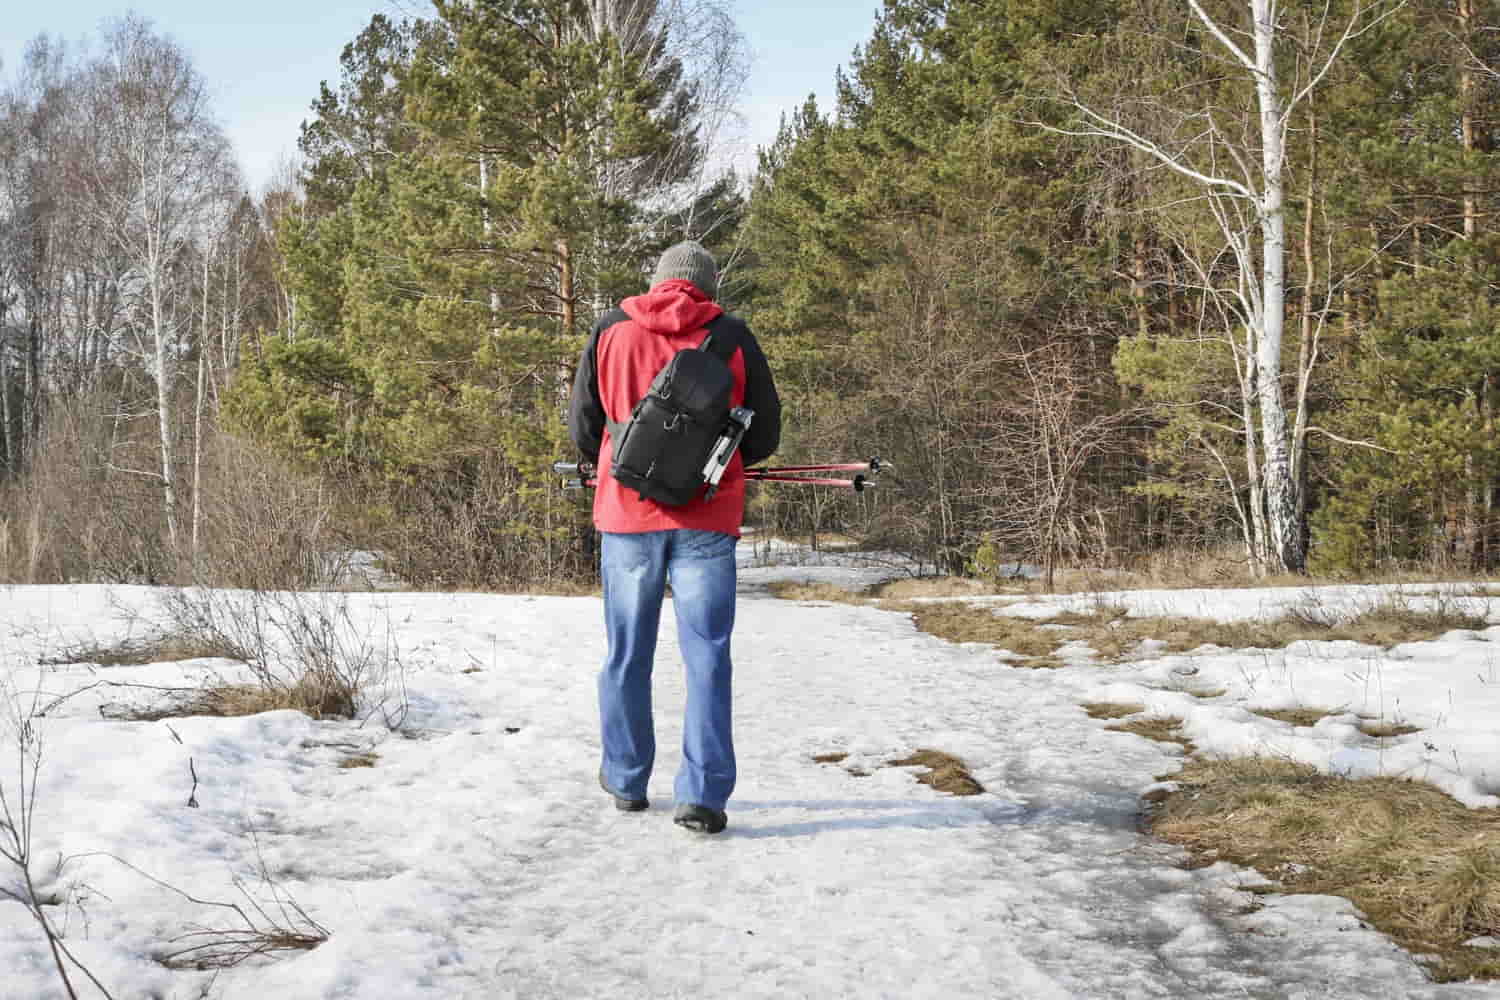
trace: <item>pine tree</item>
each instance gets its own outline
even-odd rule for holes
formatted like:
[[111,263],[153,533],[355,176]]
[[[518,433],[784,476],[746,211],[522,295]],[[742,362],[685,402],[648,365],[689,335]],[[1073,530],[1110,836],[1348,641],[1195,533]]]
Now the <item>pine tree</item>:
[[1500,362],[1500,233],[1491,222],[1500,206],[1500,161],[1494,141],[1500,78],[1483,70],[1499,57],[1493,13],[1481,21],[1479,4],[1414,3],[1358,52],[1363,101],[1353,102],[1340,125],[1367,135],[1348,162],[1339,207],[1349,220],[1349,256],[1365,264],[1346,295],[1349,359],[1337,427],[1353,445],[1340,453],[1329,477],[1329,496],[1314,520],[1320,565],[1333,569],[1361,569],[1383,562],[1438,561],[1478,571],[1500,566],[1500,451],[1495,432],[1497,366]]
[[1005,486],[1023,480],[1040,487],[1034,444],[1020,451],[1014,429],[1028,423],[1042,404],[1022,359],[1065,365],[1080,398],[1113,394],[1107,363],[1114,331],[1099,309],[1111,293],[1110,246],[1080,206],[1077,148],[1017,124],[1037,72],[1029,53],[1061,41],[1089,17],[1108,18],[1102,6],[1042,17],[1024,4],[891,2],[838,85],[838,106],[826,120],[809,101],[764,158],[750,208],[758,298],[753,319],[767,332],[798,411],[808,413],[788,445],[793,449],[871,447],[903,456],[901,498],[882,502],[876,530],[928,554],[949,570],[963,571],[985,538],[1049,561],[1063,534],[1015,519],[1018,497]]
[[[643,275],[647,252],[659,242],[648,202],[670,196],[698,162],[694,92],[660,38],[666,29],[650,3],[635,4],[650,30],[575,2],[437,3],[434,23],[397,32],[378,18],[347,57],[339,100],[325,88],[305,144],[319,153],[308,192],[334,204],[328,215],[288,226],[282,237],[300,304],[298,328],[287,338],[271,338],[236,386],[232,410],[241,425],[293,452],[339,462],[357,478],[423,489],[451,516],[483,482],[499,483],[497,505],[480,530],[526,550],[525,559],[553,564],[557,537],[573,529],[577,514],[552,496],[551,460],[565,451],[560,409],[587,317],[611,294]],[[358,150],[327,136],[360,136]],[[400,94],[400,121],[390,112]],[[394,78],[395,93],[377,84]]]

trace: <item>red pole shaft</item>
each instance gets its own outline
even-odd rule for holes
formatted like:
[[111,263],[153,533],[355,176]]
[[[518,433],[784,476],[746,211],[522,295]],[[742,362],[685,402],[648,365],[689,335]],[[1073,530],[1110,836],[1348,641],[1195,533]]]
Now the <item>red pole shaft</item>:
[[747,475],[754,474],[796,474],[814,472],[861,472],[870,471],[870,462],[857,462],[855,463],[842,463],[746,469]]

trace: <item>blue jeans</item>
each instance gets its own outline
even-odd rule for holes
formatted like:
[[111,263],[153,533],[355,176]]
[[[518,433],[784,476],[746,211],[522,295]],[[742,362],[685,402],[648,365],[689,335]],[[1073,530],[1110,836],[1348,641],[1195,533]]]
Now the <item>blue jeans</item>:
[[645,798],[655,758],[655,736],[652,709],[652,671],[665,586],[670,579],[681,654],[686,666],[686,704],[683,725],[682,763],[673,787],[676,802],[723,809],[735,786],[736,768],[732,736],[730,640],[734,622],[736,577],[735,538],[725,533],[682,529],[633,534],[603,533],[601,559],[608,652],[598,680],[604,779],[614,792],[630,798]]

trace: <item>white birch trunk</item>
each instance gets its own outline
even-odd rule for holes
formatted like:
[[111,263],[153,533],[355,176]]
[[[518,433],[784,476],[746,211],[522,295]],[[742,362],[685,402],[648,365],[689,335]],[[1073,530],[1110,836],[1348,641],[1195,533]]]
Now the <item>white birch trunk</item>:
[[177,500],[174,473],[174,447],[171,417],[171,400],[172,364],[168,349],[166,323],[159,274],[151,282],[151,303],[154,346],[154,359],[159,429],[160,469],[163,491],[164,514],[170,543],[175,552],[178,542],[178,521]]
[[[1304,506],[1300,496],[1304,472],[1300,453],[1301,424],[1294,438],[1284,400],[1282,354],[1285,319],[1286,228],[1283,173],[1290,112],[1319,85],[1346,45],[1398,9],[1405,0],[1358,0],[1340,35],[1326,34],[1328,9],[1307,40],[1316,63],[1290,96],[1284,96],[1275,61],[1278,10],[1275,0],[1248,0],[1253,50],[1242,48],[1243,31],[1223,27],[1198,0],[1184,0],[1196,19],[1218,43],[1229,62],[1247,74],[1255,86],[1261,157],[1256,165],[1252,146],[1237,134],[1220,133],[1208,112],[1209,140],[1204,149],[1202,135],[1161,141],[1071,96],[1070,103],[1083,116],[1083,126],[1067,129],[1038,123],[1042,128],[1064,134],[1100,137],[1137,149],[1203,189],[1206,205],[1225,238],[1222,256],[1234,258],[1237,273],[1228,281],[1218,278],[1210,261],[1187,252],[1186,261],[1196,270],[1204,288],[1232,325],[1243,325],[1245,336],[1241,398],[1250,491],[1251,556],[1259,566],[1299,572],[1305,568]],[[1315,354],[1310,353],[1297,372],[1299,415]]]
[[0,308],[0,438],[3,438],[4,455],[7,473],[13,475],[18,472],[15,442],[13,441],[9,362],[7,349],[5,345],[4,320],[4,310]]
[[205,371],[208,352],[210,257],[205,251],[203,263],[202,307],[195,396],[192,489],[191,526],[190,550],[194,581],[198,581],[200,531],[202,506],[201,499],[202,443],[203,415],[205,396]]
[[1262,142],[1262,172],[1260,198],[1262,273],[1258,306],[1256,351],[1257,374],[1256,386],[1261,428],[1267,531],[1266,548],[1280,570],[1297,572],[1304,568],[1305,555],[1299,518],[1298,485],[1294,477],[1287,417],[1281,382],[1285,310],[1285,266],[1286,242],[1283,179],[1285,120],[1274,58],[1275,12],[1273,0],[1252,0],[1255,44],[1256,82]]

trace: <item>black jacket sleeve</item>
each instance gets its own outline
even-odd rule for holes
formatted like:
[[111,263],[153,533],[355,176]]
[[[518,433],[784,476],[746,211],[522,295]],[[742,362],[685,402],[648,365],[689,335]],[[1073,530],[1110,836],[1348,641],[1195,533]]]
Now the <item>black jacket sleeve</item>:
[[597,365],[597,345],[602,333],[625,316],[620,310],[612,310],[597,321],[579,360],[569,403],[567,420],[570,437],[584,459],[597,464],[606,422],[606,416],[599,393]]
[[781,404],[767,358],[752,333],[745,326],[741,335],[741,344],[746,372],[745,405],[755,412],[750,427],[739,446],[746,467],[763,461],[776,451],[781,437]]

